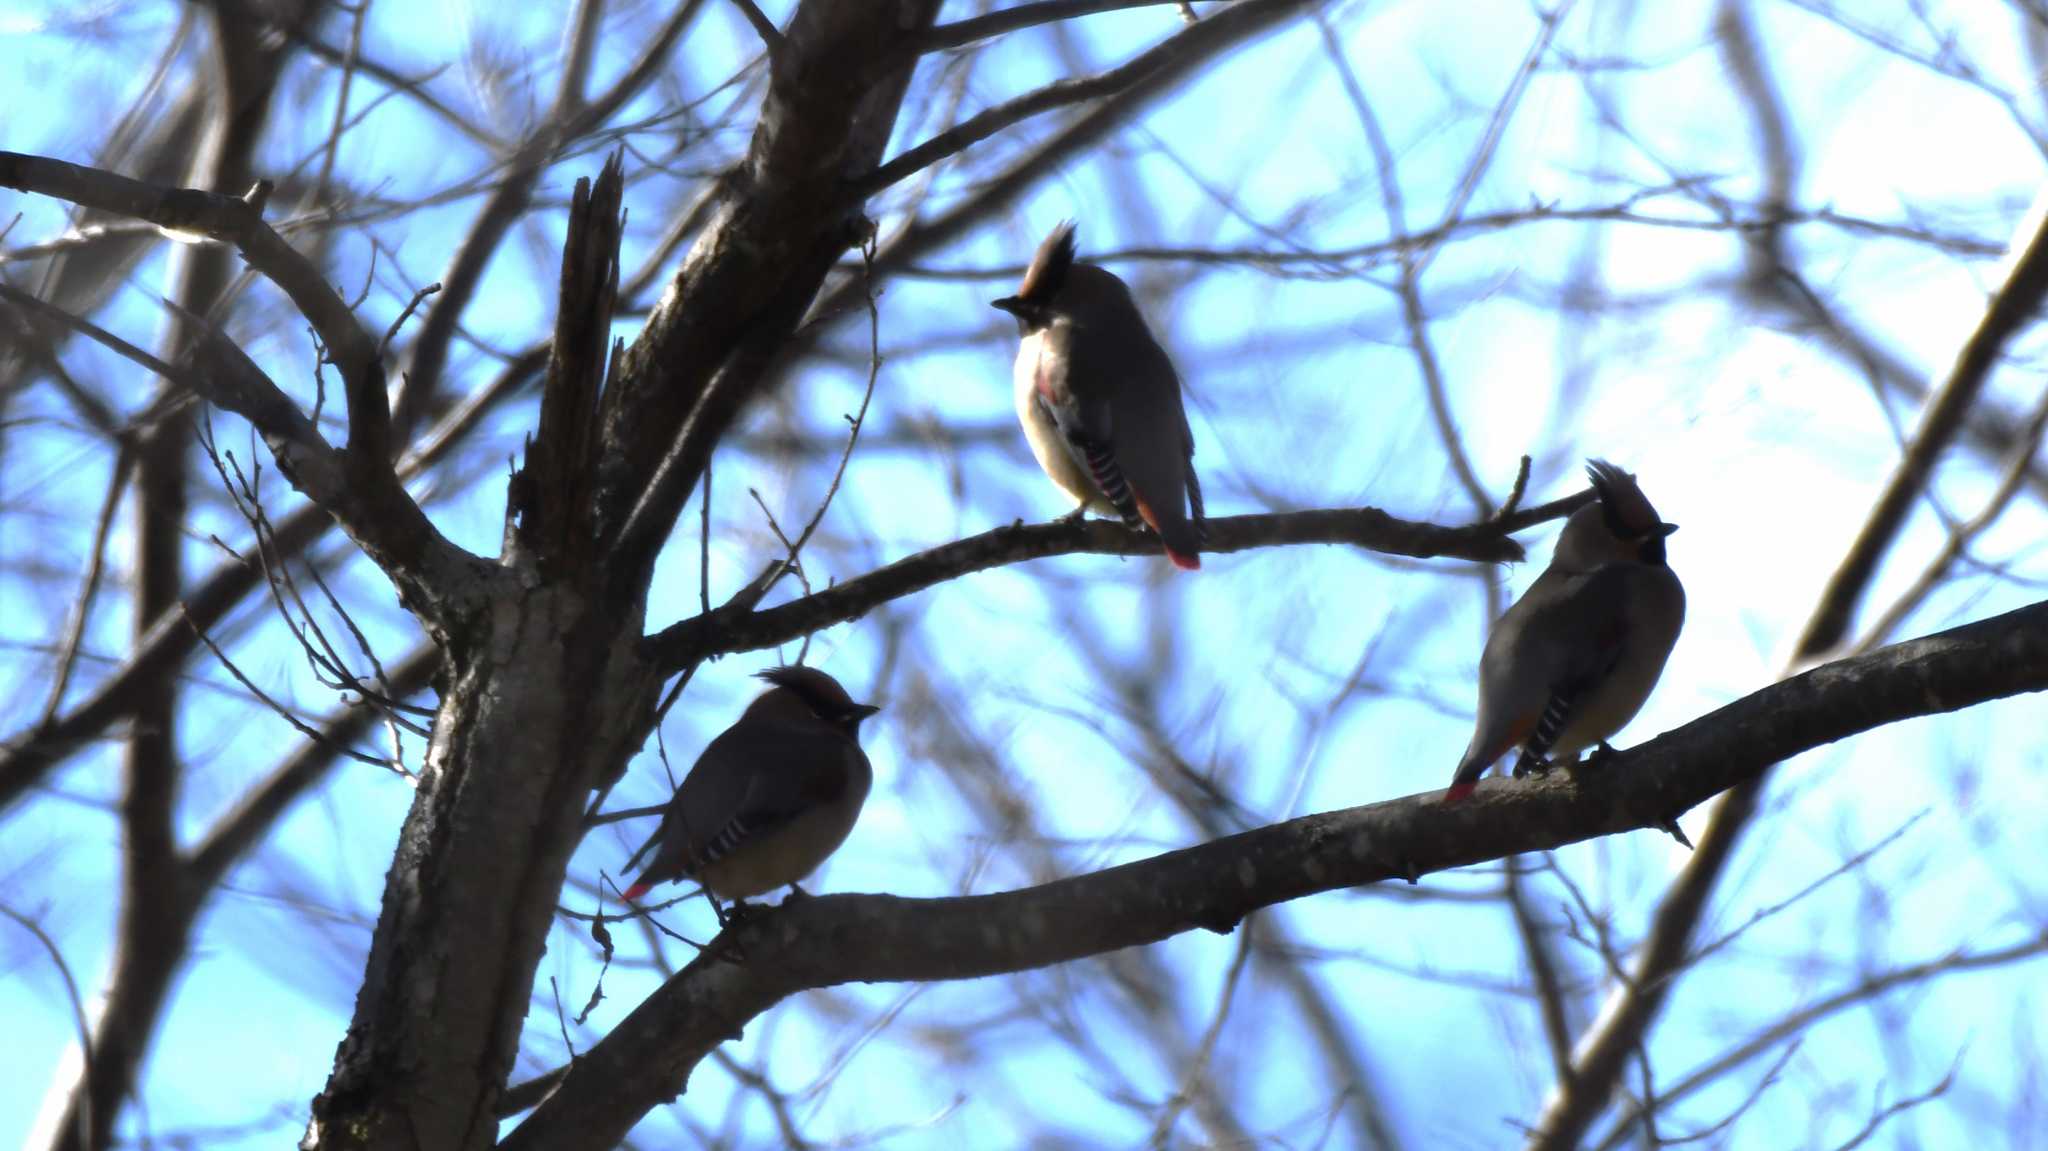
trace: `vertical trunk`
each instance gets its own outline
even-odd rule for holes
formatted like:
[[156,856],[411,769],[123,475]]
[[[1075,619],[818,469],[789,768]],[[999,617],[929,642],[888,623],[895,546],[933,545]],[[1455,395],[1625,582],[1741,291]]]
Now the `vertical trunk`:
[[[51,1143],[61,1151],[101,1151],[111,1145],[118,1110],[133,1090],[176,977],[184,967],[198,906],[175,837],[179,772],[176,719],[181,700],[179,678],[165,673],[137,694],[125,753],[121,815],[124,871],[117,949],[106,1004],[94,1028],[90,1056]],[[135,642],[144,645],[158,621],[179,610],[184,588],[183,546],[194,429],[189,413],[179,412],[137,431],[132,492],[136,541]],[[287,54],[228,4],[212,20],[214,58],[225,81],[190,164],[188,182],[200,187],[240,189],[252,181],[255,154]],[[238,260],[219,246],[181,248],[172,259],[168,296],[189,313],[207,315],[220,306]],[[171,319],[164,340],[166,358],[177,360],[190,342],[187,322]],[[282,4],[265,14],[287,26],[315,15],[315,5]]]
[[656,683],[638,657],[639,611],[618,618],[565,589],[516,586],[508,577],[484,619],[476,620],[449,654],[449,669],[416,799],[401,833],[355,1014],[302,1146],[310,1148],[485,1148],[495,1143],[497,1098],[512,1067],[535,973],[592,782],[624,763],[644,736]]
[[[96,1024],[82,1080],[74,1089],[51,1145],[64,1151],[99,1151],[111,1145],[115,1117],[131,1090],[154,1031],[168,987],[186,949],[190,918],[184,912],[174,830],[178,763],[176,743],[178,680],[166,675],[137,697],[124,755],[121,805],[123,877],[117,943],[108,999]],[[176,607],[181,589],[183,528],[186,506],[185,459],[192,431],[190,421],[180,414],[138,436],[132,497],[137,541],[135,615],[138,638],[164,612]],[[189,275],[179,298],[189,298],[195,276]]]

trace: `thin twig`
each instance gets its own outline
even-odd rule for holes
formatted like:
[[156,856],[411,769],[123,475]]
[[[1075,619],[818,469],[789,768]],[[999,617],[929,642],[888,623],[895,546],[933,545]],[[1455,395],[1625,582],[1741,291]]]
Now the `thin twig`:
[[[325,743],[327,737],[321,732],[302,721],[260,689],[230,660],[190,615],[188,610],[185,616],[198,638],[235,679],[261,702],[309,739]],[[371,756],[347,747],[333,746],[333,750],[359,762],[393,771],[397,774],[411,778],[411,773],[400,763]]]
[[43,729],[55,720],[68,687],[103,576],[106,550],[114,518],[135,463],[134,452],[128,439],[117,441],[113,471],[97,518],[81,589],[74,599],[46,701],[36,726]]
[[[93,1066],[91,1028],[87,1020],[77,982],[55,941],[33,920],[5,904],[0,904],[0,914],[12,919],[33,935],[45,950],[59,973],[73,1016],[81,1053],[82,1074],[89,1076]],[[94,1118],[91,1105],[92,1093],[84,1084],[73,1094],[78,1110],[78,1145],[89,1147],[94,1145],[91,1135]]]

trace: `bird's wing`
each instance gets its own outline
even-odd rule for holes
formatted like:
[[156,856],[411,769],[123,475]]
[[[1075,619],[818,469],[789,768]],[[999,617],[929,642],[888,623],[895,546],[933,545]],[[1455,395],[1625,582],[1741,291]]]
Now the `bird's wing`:
[[858,746],[839,733],[823,726],[774,722],[737,725],[712,742],[677,795],[688,821],[691,871],[724,856],[741,843],[771,833],[805,812],[839,799],[849,785],[849,756],[862,755]]
[[[1101,377],[1104,395],[1096,451],[1087,456],[1100,484],[1128,525],[1142,520],[1171,545],[1191,553],[1198,542],[1202,515],[1200,489],[1192,466],[1193,440],[1183,405],[1181,383],[1169,356],[1153,337],[1140,315],[1132,314],[1124,324],[1074,327],[1070,359],[1090,365]],[[1106,481],[1129,494],[1122,500]],[[1153,450],[1135,450],[1142,444]]]
[[1584,574],[1547,569],[1495,625],[1482,657],[1480,703],[1474,736],[1453,777],[1452,795],[1467,793],[1489,766],[1518,746],[1545,753],[1569,721],[1572,706],[1614,669],[1626,631],[1627,574],[1612,565]]
[[1543,757],[1568,726],[1579,704],[1609,677],[1621,660],[1628,633],[1630,596],[1634,592],[1629,565],[1609,563],[1588,573],[1567,575],[1553,600],[1532,614],[1526,626],[1524,657],[1534,660],[1548,695],[1523,744],[1526,756]]
[[1035,401],[1058,429],[1073,456],[1086,468],[1099,489],[1127,526],[1135,528],[1142,522],[1139,507],[1121,463],[1112,448],[1113,410],[1107,396],[1088,394],[1087,389],[1070,386],[1075,377],[1064,367],[1070,358],[1056,370],[1041,375]]

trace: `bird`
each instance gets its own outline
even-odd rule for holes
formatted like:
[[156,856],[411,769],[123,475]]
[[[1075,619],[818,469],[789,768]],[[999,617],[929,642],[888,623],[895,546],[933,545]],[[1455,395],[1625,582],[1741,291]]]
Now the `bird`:
[[1016,294],[992,301],[992,306],[1016,317],[1021,340],[1013,378],[1018,415],[1033,454],[1050,479],[1077,502],[1072,518],[1092,509],[1117,516],[1130,528],[1146,525],[1158,536],[1171,563],[1184,570],[1198,570],[1206,531],[1202,495],[1193,462],[1194,443],[1183,405],[1180,380],[1169,357],[1152,334],[1128,286],[1111,271],[1075,260],[1075,223],[1066,220],[1041,242]]
[[729,917],[718,898],[736,904],[786,885],[801,896],[799,883],[840,847],[854,826],[872,784],[872,765],[858,743],[859,724],[880,708],[855,701],[832,676],[809,666],[780,666],[757,674],[772,687],[753,700],[739,720],[708,744],[668,804],[656,833],[626,863],[627,872],[652,847],[655,855],[622,897],[637,901],[657,884],[690,877],[703,886],[722,925]]
[[[1685,612],[1684,587],[1667,562],[1666,539],[1678,526],[1661,520],[1632,475],[1604,460],[1592,459],[1586,469],[1598,500],[1574,512],[1565,523],[1549,566],[1493,626],[1482,654],[1475,730],[1445,799],[1454,802],[1470,794],[1483,772],[1510,750],[1521,749],[1512,774],[1547,771],[1555,760],[1575,760],[1581,751],[1595,747],[1595,759],[1613,753],[1606,741],[1633,718],[1652,692],[1681,631]],[[1664,828],[1690,846],[1673,819]]]

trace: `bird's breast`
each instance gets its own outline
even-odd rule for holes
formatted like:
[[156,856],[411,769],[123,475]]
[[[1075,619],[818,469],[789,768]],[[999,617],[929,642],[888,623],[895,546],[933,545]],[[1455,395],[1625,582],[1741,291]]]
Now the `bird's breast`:
[[1014,395],[1018,417],[1033,455],[1049,478],[1079,504],[1106,507],[1084,462],[1072,449],[1048,408],[1071,402],[1066,383],[1068,366],[1066,333],[1054,327],[1024,337],[1014,369]]

